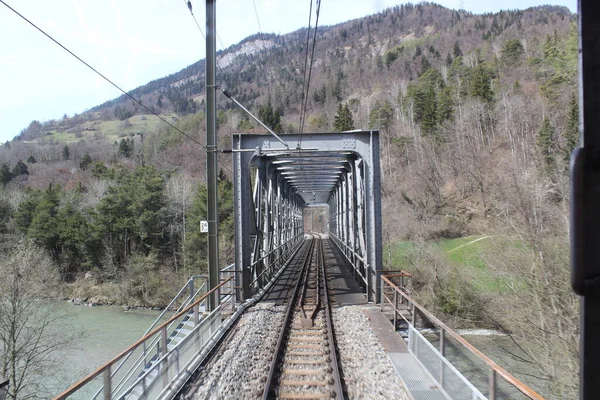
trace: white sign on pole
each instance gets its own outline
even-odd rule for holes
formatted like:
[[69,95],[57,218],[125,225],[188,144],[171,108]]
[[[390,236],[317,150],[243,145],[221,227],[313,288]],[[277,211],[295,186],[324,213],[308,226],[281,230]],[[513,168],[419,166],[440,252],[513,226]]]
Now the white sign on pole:
[[208,222],[206,221],[201,221],[200,223],[201,233],[208,233]]

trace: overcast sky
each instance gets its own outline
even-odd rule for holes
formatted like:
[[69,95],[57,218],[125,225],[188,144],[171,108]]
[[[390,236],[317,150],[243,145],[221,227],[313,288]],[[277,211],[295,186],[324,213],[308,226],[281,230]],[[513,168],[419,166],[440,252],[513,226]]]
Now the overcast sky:
[[[152,80],[175,72],[205,57],[204,41],[183,0],[20,0],[0,0],[0,143],[11,139],[34,119],[42,121],[61,118],[63,114],[73,115],[121,95],[118,91],[15,14],[2,3],[6,3],[45,31],[95,68],[126,90],[131,90]],[[310,0],[254,0],[262,32],[285,34],[307,25]],[[223,45],[227,47],[258,31],[259,27],[252,0],[218,0],[217,5],[217,30]],[[330,25],[371,14],[404,2],[397,0],[322,0],[320,25]],[[577,0],[439,0],[438,3],[450,8],[464,8],[475,13],[492,12],[502,9],[524,8],[543,4],[564,5],[575,13]],[[203,0],[192,0],[195,15],[204,31],[205,25]]]

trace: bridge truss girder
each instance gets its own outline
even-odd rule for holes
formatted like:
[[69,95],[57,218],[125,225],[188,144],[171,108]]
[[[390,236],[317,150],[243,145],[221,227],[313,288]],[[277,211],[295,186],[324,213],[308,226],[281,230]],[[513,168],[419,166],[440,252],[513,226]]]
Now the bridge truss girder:
[[326,206],[329,210],[329,234],[343,254],[370,301],[380,301],[379,278],[382,258],[379,138],[378,131],[355,131],[353,132],[295,135],[280,135],[291,146],[297,143],[297,148],[288,149],[268,135],[235,134],[233,138],[234,163],[236,275],[239,302],[250,298],[265,286],[291,255],[303,238],[303,208],[311,206]]

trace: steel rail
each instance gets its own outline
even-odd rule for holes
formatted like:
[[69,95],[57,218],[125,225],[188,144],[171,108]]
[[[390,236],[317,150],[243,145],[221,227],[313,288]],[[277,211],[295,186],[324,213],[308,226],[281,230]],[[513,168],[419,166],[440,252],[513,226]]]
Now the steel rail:
[[[303,261],[302,270],[296,284],[293,296],[288,305],[285,319],[282,326],[267,380],[263,389],[263,400],[271,399],[275,396],[283,398],[329,398],[344,399],[343,385],[337,353],[329,300],[325,267],[325,260],[322,239],[317,235],[313,235],[310,248]],[[305,393],[281,389],[288,386],[297,387],[300,391],[303,381],[309,387],[320,387],[329,386],[332,391],[328,393],[317,393],[309,391]],[[304,352],[296,353],[299,346],[310,348],[316,348],[320,342],[323,346],[322,354],[318,355],[307,352],[306,356],[318,359],[295,359]],[[290,366],[296,364],[313,364],[319,366],[315,370],[295,369]],[[300,338],[292,339],[297,335],[304,336],[309,332],[316,332],[310,336],[310,344],[300,345]],[[326,376],[325,380],[321,378],[305,381],[299,378],[290,378],[297,375],[302,376]],[[318,328],[313,327],[313,322],[317,317],[321,321]],[[324,365],[328,365],[327,369],[322,369]],[[287,359],[290,354],[294,359]],[[311,299],[315,302],[308,303]]]
[[331,310],[331,304],[329,300],[328,285],[325,269],[324,253],[322,241],[320,241],[321,253],[321,260],[322,278],[324,302],[323,308],[324,308],[326,320],[332,370],[332,374],[334,378],[336,394],[336,398],[342,399],[344,391],[343,390],[342,379],[338,362],[338,356],[335,341],[335,333],[332,321]]
[[306,253],[302,266],[301,274],[296,283],[293,296],[288,305],[282,326],[275,349],[268,376],[264,386],[262,398],[264,400],[269,400],[271,389],[275,377],[278,361],[279,363],[279,358],[284,349],[283,343],[284,344],[287,328],[291,320],[297,299],[302,283],[302,277],[310,263],[310,259],[314,245],[315,238],[312,238],[307,253]]

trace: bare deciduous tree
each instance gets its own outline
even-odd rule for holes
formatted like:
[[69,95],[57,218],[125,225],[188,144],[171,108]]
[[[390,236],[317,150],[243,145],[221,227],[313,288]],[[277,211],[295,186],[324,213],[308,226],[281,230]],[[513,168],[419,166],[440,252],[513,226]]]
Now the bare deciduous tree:
[[47,380],[41,381],[40,374],[46,375],[56,367],[56,353],[67,345],[74,337],[58,331],[57,326],[61,315],[41,297],[43,293],[50,293],[58,282],[58,275],[49,256],[41,249],[30,243],[20,243],[9,255],[0,260],[0,335],[0,375],[7,377],[10,381],[8,399],[37,399],[48,398]]

